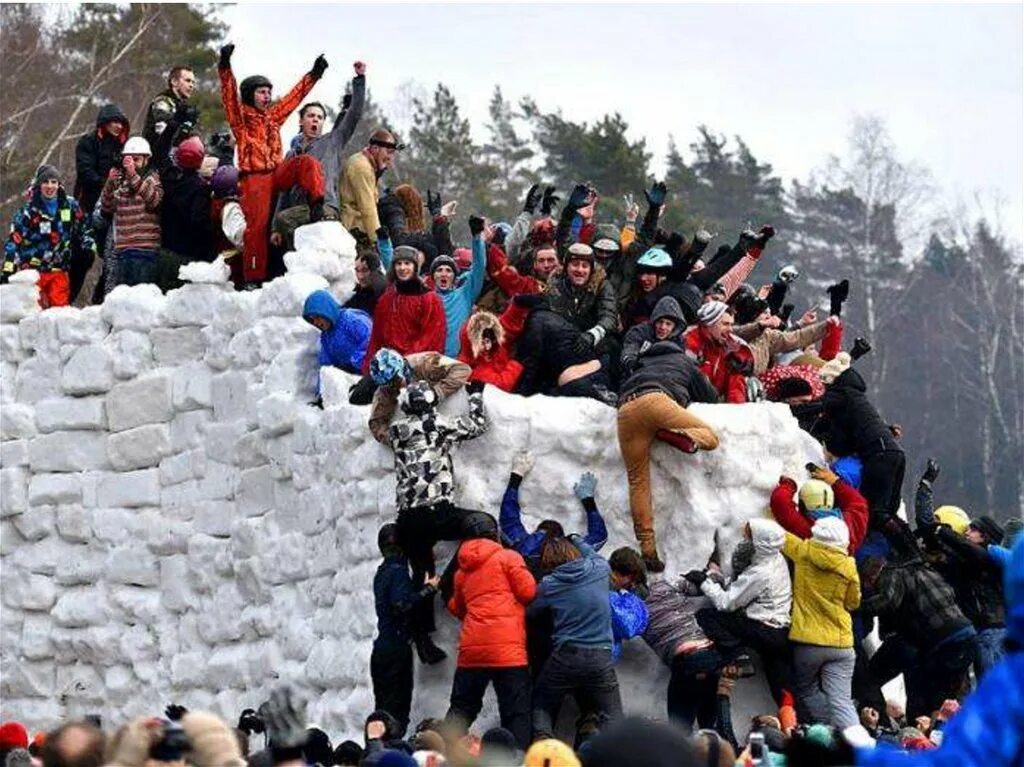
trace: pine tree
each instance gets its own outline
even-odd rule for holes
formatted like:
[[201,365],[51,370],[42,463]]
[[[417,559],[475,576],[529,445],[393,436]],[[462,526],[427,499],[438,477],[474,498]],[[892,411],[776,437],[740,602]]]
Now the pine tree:
[[530,142],[519,134],[514,123],[515,116],[511,104],[504,98],[500,86],[496,86],[489,105],[490,120],[487,127],[491,140],[483,146],[483,156],[494,170],[495,178],[491,192],[494,205],[500,215],[511,218],[519,210],[525,191],[534,181],[534,175],[527,165],[534,155]]

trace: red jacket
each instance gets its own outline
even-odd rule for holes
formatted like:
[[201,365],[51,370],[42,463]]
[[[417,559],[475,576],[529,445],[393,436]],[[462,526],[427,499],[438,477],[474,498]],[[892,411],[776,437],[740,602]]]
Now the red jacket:
[[[469,319],[460,332],[461,342],[459,360],[469,365],[472,369],[470,380],[488,383],[508,392],[513,392],[523,371],[523,365],[512,357],[510,350],[521,332],[529,313],[528,309],[517,306],[513,301],[499,318],[486,311],[477,311]],[[489,328],[497,339],[497,348],[488,353],[483,350],[483,334]]]
[[362,373],[368,373],[370,361],[378,350],[385,347],[393,349],[403,356],[416,352],[435,351],[444,354],[446,338],[446,320],[441,297],[417,279],[404,284],[391,283],[377,301],[373,317],[373,325],[366,355],[363,362]]
[[746,375],[752,375],[754,360],[753,355],[746,343],[737,337],[732,335],[728,344],[719,344],[710,337],[703,326],[698,326],[687,331],[683,336],[687,349],[696,357],[700,370],[704,373],[726,403],[747,403],[746,384]]
[[505,549],[495,541],[487,539],[470,539],[461,544],[458,553],[458,568],[454,580],[454,593],[448,604],[449,611],[462,621],[458,660],[458,667],[518,667],[527,665],[525,607],[535,596],[537,586],[521,555],[512,549]]
[[[775,519],[785,530],[802,539],[810,539],[813,520],[801,512],[796,499],[797,487],[795,481],[787,477],[782,477],[770,498],[770,508]],[[842,480],[838,480],[832,485],[836,504],[842,513],[844,521],[849,531],[850,542],[848,552],[852,556],[860,546],[866,534],[868,521],[868,505],[866,499],[854,488]]]
[[507,257],[504,251],[496,245],[489,245],[487,253],[487,272],[488,276],[506,296],[510,297],[521,294],[534,294],[544,292],[546,284],[534,276],[520,274],[516,268],[508,264]]

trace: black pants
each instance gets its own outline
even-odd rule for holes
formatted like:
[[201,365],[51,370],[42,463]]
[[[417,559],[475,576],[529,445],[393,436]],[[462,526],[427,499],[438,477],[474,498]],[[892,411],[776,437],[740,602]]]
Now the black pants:
[[777,704],[781,704],[783,690],[792,690],[791,681],[792,652],[788,638],[788,629],[771,627],[751,619],[739,612],[722,612],[708,607],[697,612],[696,619],[708,638],[715,642],[718,652],[728,661],[739,655],[743,648],[754,650],[761,659],[772,696]]
[[[714,651],[703,651],[698,653],[677,655],[673,661],[667,693],[667,712],[670,720],[688,732],[692,732],[694,721],[702,728],[713,728],[716,722],[718,705],[717,694],[719,676],[716,666],[720,659]],[[707,656],[708,664],[701,664],[696,656]]]
[[533,700],[533,727],[536,738],[554,738],[554,728],[562,702],[566,695],[573,695],[582,714],[594,714],[601,724],[620,718],[622,714],[622,706],[617,678],[613,664],[611,649],[564,644],[553,651],[534,687]]
[[917,661],[908,673],[908,697],[906,711],[909,722],[922,715],[931,716],[932,712],[940,708],[945,699],[959,699],[975,656],[977,643],[976,635],[962,640],[948,643],[934,650],[918,652]]
[[[444,502],[428,507],[416,507],[399,512],[397,520],[397,538],[411,565],[413,586],[418,589],[424,584],[427,577],[435,574],[433,547],[440,540],[453,541],[463,540],[464,534],[463,520],[472,512],[455,506],[450,503]],[[434,620],[434,599],[420,599],[410,612],[410,623],[413,635],[432,633],[436,628]]]
[[528,616],[526,620],[526,629],[527,649],[532,678],[536,683],[553,649],[552,635],[554,628],[553,618],[550,608],[545,608]]
[[874,528],[879,528],[881,522],[890,517],[896,516],[900,503],[906,465],[905,453],[898,449],[883,449],[875,452],[861,455],[863,466],[860,492],[867,501],[869,509],[869,524]]
[[531,742],[531,682],[528,666],[514,667],[457,668],[454,675],[449,709],[445,721],[456,722],[464,732],[475,721],[482,707],[483,698],[488,684],[492,684],[497,698],[501,725],[515,736],[519,748],[525,751]]
[[371,655],[370,666],[374,697],[374,708],[389,712],[399,722],[400,731],[392,734],[395,739],[401,739],[408,727],[413,688],[413,657],[411,647],[407,644],[382,648],[375,645]]

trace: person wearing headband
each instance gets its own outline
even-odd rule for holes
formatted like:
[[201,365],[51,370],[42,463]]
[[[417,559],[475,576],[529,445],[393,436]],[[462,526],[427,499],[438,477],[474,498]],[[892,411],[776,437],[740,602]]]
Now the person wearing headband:
[[396,152],[405,148],[390,131],[379,127],[371,133],[366,146],[346,160],[340,181],[341,219],[343,226],[351,232],[362,249],[372,248],[372,240],[381,226],[377,207],[378,197],[377,181],[392,164]]

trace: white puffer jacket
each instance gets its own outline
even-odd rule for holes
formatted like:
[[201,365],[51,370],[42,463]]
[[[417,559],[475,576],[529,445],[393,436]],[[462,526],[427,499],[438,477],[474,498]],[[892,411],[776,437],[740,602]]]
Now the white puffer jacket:
[[784,529],[773,520],[753,519],[749,522],[754,550],[751,565],[724,589],[709,577],[702,585],[702,591],[719,611],[733,611],[742,610],[749,619],[774,627],[782,628],[790,626],[792,602],[792,586],[787,563],[781,552],[785,537]]

